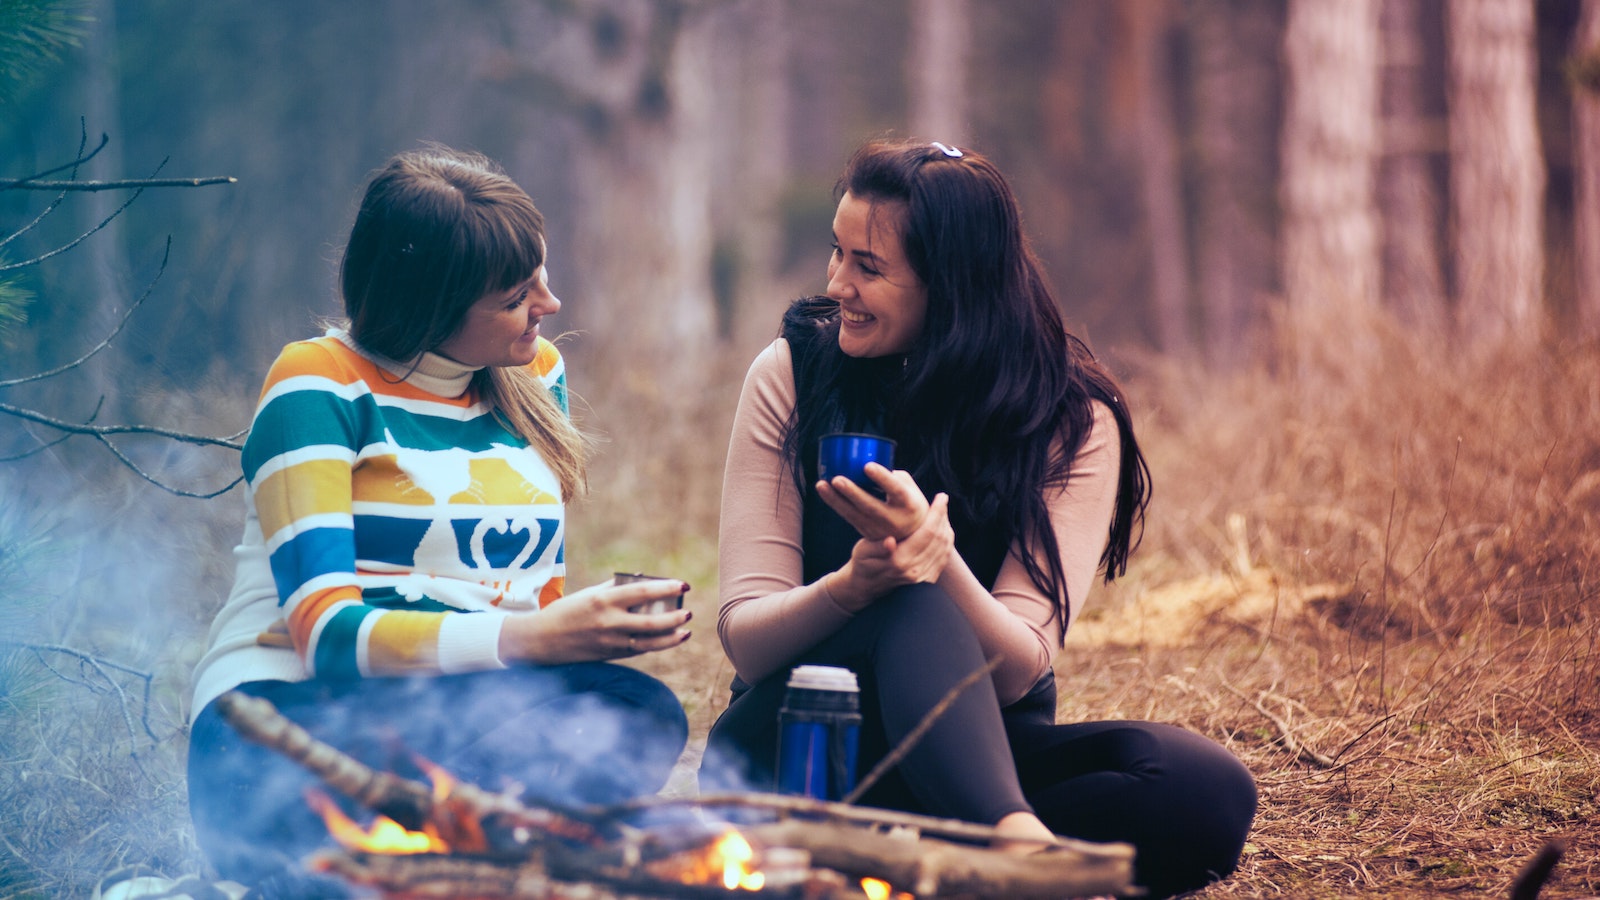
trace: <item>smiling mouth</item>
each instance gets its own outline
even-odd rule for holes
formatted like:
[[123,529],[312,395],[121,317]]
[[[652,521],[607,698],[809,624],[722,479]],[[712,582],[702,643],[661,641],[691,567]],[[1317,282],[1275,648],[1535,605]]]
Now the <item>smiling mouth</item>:
[[875,318],[869,314],[863,313],[857,313],[841,307],[840,311],[841,319],[846,323],[854,325],[860,325],[871,321]]

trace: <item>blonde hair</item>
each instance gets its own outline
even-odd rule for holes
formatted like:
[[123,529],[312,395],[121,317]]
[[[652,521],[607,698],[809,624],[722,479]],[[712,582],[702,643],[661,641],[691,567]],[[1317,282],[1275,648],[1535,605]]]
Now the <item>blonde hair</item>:
[[592,442],[569,418],[558,401],[533,371],[524,367],[496,367],[490,366],[474,374],[473,387],[482,399],[493,407],[495,417],[509,430],[518,435],[537,451],[560,481],[563,501],[570,501],[587,489],[586,466]]

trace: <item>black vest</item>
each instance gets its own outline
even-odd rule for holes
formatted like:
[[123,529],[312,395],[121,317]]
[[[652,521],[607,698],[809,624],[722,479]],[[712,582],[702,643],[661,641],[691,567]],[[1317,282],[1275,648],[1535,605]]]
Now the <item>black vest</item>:
[[[808,398],[820,378],[830,380],[841,396],[840,410],[816,434],[838,431],[876,433],[897,440],[895,467],[910,472],[927,497],[948,490],[925,465],[919,442],[911,435],[896,432],[890,412],[904,369],[904,358],[852,359],[838,351],[836,331],[829,326],[838,304],[823,298],[807,298],[796,301],[785,314],[782,335],[790,345],[796,389],[796,428],[818,413],[809,407]],[[859,534],[823,503],[815,489],[817,447],[799,447],[805,479],[802,536],[804,583],[808,584],[845,565]],[[961,504],[951,502],[950,513],[957,551],[983,586],[992,589],[1011,542],[991,527],[982,526],[960,510]]]

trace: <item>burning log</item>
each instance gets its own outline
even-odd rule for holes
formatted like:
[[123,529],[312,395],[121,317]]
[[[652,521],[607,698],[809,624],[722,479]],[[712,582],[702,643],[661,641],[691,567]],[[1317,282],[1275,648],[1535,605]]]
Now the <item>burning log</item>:
[[[310,867],[397,898],[494,897],[522,900],[619,900],[626,897],[721,898],[750,893],[815,900],[863,896],[849,879],[873,880],[919,897],[1017,898],[1021,900],[1131,893],[1132,847],[1066,840],[1026,856],[982,846],[999,838],[993,827],[798,797],[757,794],[713,794],[694,800],[647,798],[615,806],[570,812],[527,806],[510,795],[491,793],[438,772],[433,787],[371,768],[311,736],[264,700],[233,692],[218,700],[224,717],[247,738],[289,756],[351,799],[407,828],[439,836],[449,852],[400,855],[366,852],[329,852],[311,859]],[[690,805],[693,825],[667,836],[625,826],[622,820],[643,810]],[[780,820],[744,826],[742,834],[703,815],[717,806],[764,810]],[[771,865],[771,874],[744,868],[745,860]],[[729,857],[729,843],[742,846],[744,858]]]
[[330,745],[320,741],[278,711],[269,701],[233,691],[219,698],[218,707],[225,720],[244,737],[290,757],[337,790],[371,810],[415,832],[432,828],[450,847],[467,853],[491,850],[484,827],[491,823],[513,834],[537,832],[590,844],[604,843],[604,838],[593,826],[548,809],[527,807],[513,798],[445,777],[442,790],[370,768]]

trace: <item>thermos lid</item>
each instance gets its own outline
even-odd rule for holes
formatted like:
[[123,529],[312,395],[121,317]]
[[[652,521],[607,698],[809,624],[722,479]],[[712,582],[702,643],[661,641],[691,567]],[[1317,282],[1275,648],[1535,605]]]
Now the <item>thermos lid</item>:
[[792,669],[787,686],[792,689],[859,693],[859,689],[856,674],[848,668],[816,665],[802,665]]

